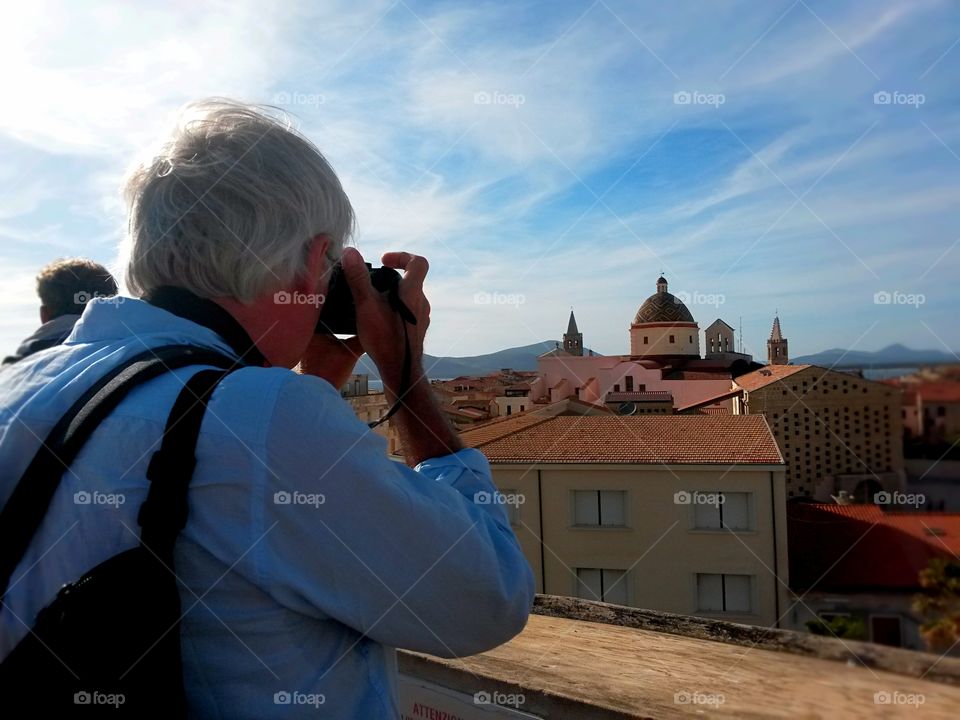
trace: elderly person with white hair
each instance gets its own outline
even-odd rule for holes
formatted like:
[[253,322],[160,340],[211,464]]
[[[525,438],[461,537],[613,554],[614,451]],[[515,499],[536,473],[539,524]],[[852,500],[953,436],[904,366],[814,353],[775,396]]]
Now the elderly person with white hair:
[[[183,613],[179,628],[187,712],[193,717],[264,718],[305,714],[342,718],[398,717],[396,647],[450,657],[478,653],[504,642],[523,629],[534,598],[533,578],[501,504],[483,502],[496,494],[485,457],[462,446],[431,393],[420,361],[430,308],[423,293],[426,259],[404,252],[388,252],[381,262],[403,272],[398,297],[414,316],[405,321],[375,289],[358,250],[344,247],[355,223],[352,207],[335,173],[316,147],[267,109],[216,98],[190,105],[161,152],[131,173],[125,189],[129,213],[127,285],[134,298],[92,300],[64,345],[27,358],[0,374],[0,506],[4,506],[50,428],[98,380],[136,355],[171,344],[214,350],[240,367],[222,378],[208,399],[196,443],[196,464],[187,492],[188,514],[172,553]],[[148,494],[151,455],[160,443],[171,407],[198,366],[183,366],[138,386],[101,420],[70,468],[59,468],[55,494],[13,573],[0,609],[0,660],[9,655],[62,585],[137,544],[138,512]],[[363,351],[378,366],[400,430],[406,465],[387,458],[384,439],[358,420],[337,392]],[[276,302],[277,296],[322,298],[338,261],[355,300],[358,336],[346,341],[315,334],[321,302]],[[125,499],[109,507],[76,501],[90,494]]]

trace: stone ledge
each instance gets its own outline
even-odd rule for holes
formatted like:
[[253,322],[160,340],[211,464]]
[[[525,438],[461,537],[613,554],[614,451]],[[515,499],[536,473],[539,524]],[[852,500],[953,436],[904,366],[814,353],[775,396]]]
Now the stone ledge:
[[780,629],[771,629],[697,617],[633,608],[574,598],[548,595],[536,595],[533,614],[599,623],[684,636],[690,638],[795,654],[820,659],[851,663],[911,677],[960,686],[960,659],[857,641],[839,639]]

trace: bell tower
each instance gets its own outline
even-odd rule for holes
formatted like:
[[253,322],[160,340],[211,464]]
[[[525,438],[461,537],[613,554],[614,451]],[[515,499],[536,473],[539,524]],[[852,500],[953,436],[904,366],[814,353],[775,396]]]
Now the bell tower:
[[782,335],[778,314],[775,314],[771,334],[767,342],[768,358],[768,364],[773,365],[784,365],[789,364],[788,349],[788,341]]
[[563,349],[571,355],[578,356],[583,356],[583,336],[578,330],[574,314],[572,307],[569,318],[567,331],[563,336]]

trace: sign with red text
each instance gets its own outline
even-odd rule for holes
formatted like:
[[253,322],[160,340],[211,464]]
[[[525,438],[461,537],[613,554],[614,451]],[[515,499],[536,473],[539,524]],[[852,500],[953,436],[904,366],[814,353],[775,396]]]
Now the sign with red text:
[[525,712],[520,709],[526,701],[522,693],[507,693],[481,688],[472,696],[443,687],[408,675],[400,674],[398,688],[401,711],[400,716],[401,720],[493,720],[500,718],[539,720],[539,716]]

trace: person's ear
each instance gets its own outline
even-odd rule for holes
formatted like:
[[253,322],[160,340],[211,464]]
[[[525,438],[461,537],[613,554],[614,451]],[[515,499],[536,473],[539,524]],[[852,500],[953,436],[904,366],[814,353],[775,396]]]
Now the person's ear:
[[42,324],[49,322],[53,317],[52,310],[48,306],[42,305],[40,307],[40,319]]
[[330,242],[327,235],[316,235],[311,241],[308,251],[305,271],[302,276],[304,284],[303,292],[314,293],[319,290],[323,291],[320,286],[324,274],[329,270],[326,255]]

